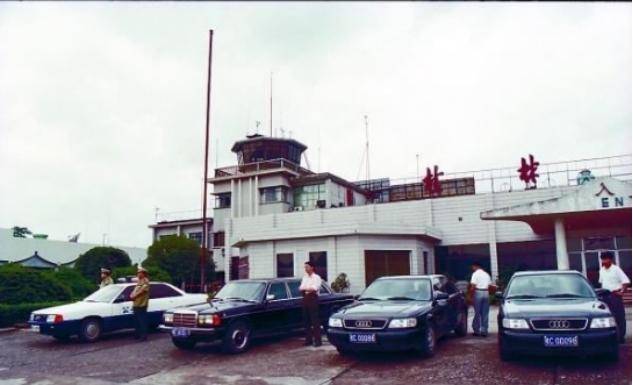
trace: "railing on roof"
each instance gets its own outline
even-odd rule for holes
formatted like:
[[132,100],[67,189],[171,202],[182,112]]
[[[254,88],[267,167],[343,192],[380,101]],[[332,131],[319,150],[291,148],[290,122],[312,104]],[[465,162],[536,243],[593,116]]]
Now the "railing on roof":
[[[165,212],[157,211],[155,215],[155,219],[156,223],[177,221],[192,220],[200,220],[201,224],[202,212],[201,208],[196,210],[185,210],[181,211]],[[211,219],[213,215],[213,207],[207,207],[207,218]]]
[[223,177],[227,177],[243,175],[267,170],[282,169],[287,169],[303,175],[312,173],[310,170],[306,169],[287,159],[280,158],[276,159],[231,166],[223,167],[215,169],[215,178]]
[[[581,171],[590,170],[593,177],[600,177],[609,176],[617,179],[631,181],[632,177],[632,159],[631,154],[624,154],[615,156],[583,159],[570,161],[546,163],[540,163],[536,172],[539,176],[537,180],[537,188],[548,188],[560,186],[572,186],[577,185],[577,177]],[[525,189],[525,183],[519,179],[518,167],[518,166],[450,173],[446,173],[439,179],[443,180],[472,177],[475,181],[475,190],[477,194],[481,193],[519,191]],[[389,180],[392,185],[420,182],[423,176],[418,177],[396,178]]]

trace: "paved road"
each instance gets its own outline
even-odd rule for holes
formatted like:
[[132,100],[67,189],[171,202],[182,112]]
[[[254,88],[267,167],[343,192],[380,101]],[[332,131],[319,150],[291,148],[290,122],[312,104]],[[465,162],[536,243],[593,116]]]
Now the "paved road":
[[322,348],[304,347],[298,335],[260,341],[245,355],[224,355],[213,345],[204,345],[191,352],[181,351],[173,347],[169,338],[163,334],[152,334],[146,343],[135,342],[129,333],[120,333],[93,344],[84,344],[74,341],[62,343],[27,331],[0,333],[0,385],[21,385],[25,384],[98,385],[126,384],[167,385],[225,384],[230,385],[304,385],[407,384],[422,383],[432,385],[463,384],[539,384],[608,385],[631,384],[631,347],[630,336],[621,348],[622,359],[616,364],[593,359],[540,359],[530,358],[511,363],[500,363],[497,354],[496,339],[494,335],[484,339],[469,336],[464,338],[450,337],[440,341],[436,357],[425,359],[409,354],[370,355],[354,358],[341,357],[327,342]]

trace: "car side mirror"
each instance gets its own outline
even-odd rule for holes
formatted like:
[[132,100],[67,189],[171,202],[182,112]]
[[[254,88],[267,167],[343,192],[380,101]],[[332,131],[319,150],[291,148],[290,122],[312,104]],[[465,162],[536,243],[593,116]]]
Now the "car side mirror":
[[360,294],[355,294],[357,295],[353,295],[353,299],[356,300],[358,300],[360,298]]
[[441,291],[439,291],[435,293],[435,300],[446,300],[449,298],[449,294],[446,293]]
[[266,300],[269,301],[273,300],[275,299],[275,295],[273,294],[269,294],[266,296]]
[[503,292],[499,291],[496,291],[495,294],[495,298],[499,300],[503,300],[504,299]]

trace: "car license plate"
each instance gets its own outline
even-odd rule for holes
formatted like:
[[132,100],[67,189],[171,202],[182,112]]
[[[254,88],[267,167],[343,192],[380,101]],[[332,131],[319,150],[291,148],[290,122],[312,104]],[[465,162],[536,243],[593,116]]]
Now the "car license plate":
[[578,336],[544,336],[544,347],[578,347]]
[[350,334],[349,337],[349,341],[352,343],[376,343],[376,335],[374,334]]
[[190,332],[188,329],[184,328],[173,328],[171,332],[172,336],[175,337],[180,338],[184,338],[189,337],[190,333]]
[[31,325],[30,329],[32,332],[36,332],[39,333],[40,331],[40,326],[38,325]]

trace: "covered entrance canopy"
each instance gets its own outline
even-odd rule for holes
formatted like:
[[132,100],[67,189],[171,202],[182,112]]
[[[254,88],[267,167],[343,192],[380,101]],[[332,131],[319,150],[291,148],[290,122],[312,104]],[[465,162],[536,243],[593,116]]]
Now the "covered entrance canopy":
[[521,221],[527,223],[536,234],[549,234],[554,233],[556,242],[557,269],[566,270],[570,267],[566,243],[566,231],[587,230],[598,230],[603,231],[610,228],[627,228],[630,234],[631,224],[631,208],[632,204],[631,183],[607,177],[595,179],[585,183],[572,192],[556,198],[497,209],[485,211],[480,214],[482,220],[504,220]]

